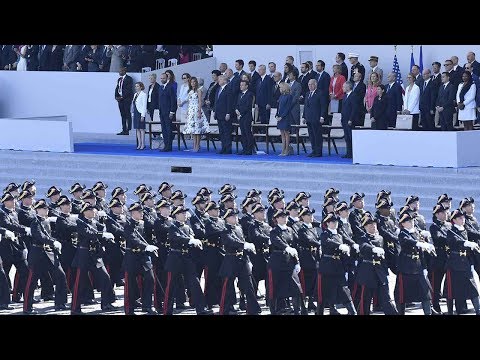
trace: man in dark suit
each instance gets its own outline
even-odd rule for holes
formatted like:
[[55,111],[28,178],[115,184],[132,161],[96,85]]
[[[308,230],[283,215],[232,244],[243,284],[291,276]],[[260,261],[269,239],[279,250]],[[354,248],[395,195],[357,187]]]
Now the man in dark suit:
[[109,72],[111,60],[111,59],[112,58],[107,56],[108,46],[106,46],[106,45],[102,47],[102,51],[101,62],[99,66],[101,72]]
[[431,79],[431,73],[430,69],[425,69],[423,72],[423,82],[420,87],[420,99],[419,106],[421,114],[421,122],[423,130],[431,131],[435,130],[435,123],[434,119],[435,113],[436,93],[436,89]]
[[362,79],[363,79],[362,74],[358,72],[354,74],[354,81],[352,90],[358,103],[356,107],[357,112],[356,114],[356,118],[353,124],[355,126],[363,126],[365,118],[366,110],[364,103],[364,100],[366,92],[366,86]]
[[247,74],[246,73],[243,69],[244,65],[244,61],[241,59],[239,59],[235,61],[235,66],[236,72],[234,72],[234,77],[240,79],[243,74]]
[[149,86],[147,94],[147,110],[150,116],[151,121],[153,121],[155,109],[159,109],[159,96],[158,94],[160,86],[157,82],[157,77],[155,73],[151,73],[149,76],[150,85]]
[[316,71],[317,88],[321,95],[325,97],[328,105],[330,99],[329,96],[329,86],[331,77],[330,76],[325,70],[325,62],[322,60],[318,60],[316,66]]
[[462,81],[461,78],[458,74],[453,68],[453,64],[452,60],[449,59],[444,62],[444,65],[445,71],[449,73],[449,82],[454,86],[455,90],[456,91],[460,82]]
[[225,75],[220,75],[218,78],[218,89],[215,94],[215,98],[213,110],[215,115],[214,116],[218,123],[219,133],[220,140],[222,144],[222,149],[217,153],[222,154],[232,154],[232,123],[230,113],[232,112],[233,100],[231,89],[227,84],[227,79]]
[[63,59],[63,65],[62,70],[67,71],[76,71],[77,69],[77,63],[80,51],[80,46],[78,45],[66,45],[64,52]]
[[17,57],[13,49],[13,45],[2,45],[1,48],[0,66],[0,70],[8,70],[12,69],[13,71],[13,65],[16,61]]
[[[480,76],[480,63],[476,61],[474,52],[468,52],[467,54],[467,58],[468,64],[470,64],[472,65],[473,73],[478,76]],[[465,69],[467,64],[465,64],[464,67]]]
[[328,110],[328,103],[324,95],[319,90],[317,87],[317,80],[311,78],[308,84],[309,91],[306,95],[303,115],[304,123],[307,124],[309,136],[312,148],[312,152],[307,157],[321,157],[322,155],[323,142],[322,131],[322,125],[325,121]]
[[420,67],[417,65],[413,65],[411,68],[411,72],[412,74],[415,78],[414,82],[417,86],[421,87],[423,80],[422,75],[420,72]]
[[257,86],[255,90],[256,97],[255,98],[256,105],[258,106],[258,121],[263,124],[268,124],[270,117],[270,111],[272,99],[273,83],[272,79],[266,75],[266,65],[260,65],[258,69],[259,79],[257,82]]
[[344,61],[345,61],[345,54],[341,52],[340,52],[336,54],[335,62],[341,67],[341,73],[345,78],[346,81],[348,78],[348,68]]
[[247,91],[249,85],[248,81],[241,80],[240,83],[240,91],[235,110],[236,115],[239,122],[242,135],[241,138],[243,150],[238,154],[243,155],[253,155],[254,144],[254,140],[252,132],[252,124],[253,120],[252,111],[253,98],[254,96],[251,91]]
[[51,45],[40,45],[39,54],[39,71],[47,71],[48,67],[49,59],[51,51]]
[[455,107],[454,105],[456,94],[456,89],[454,85],[450,82],[450,74],[446,71],[442,73],[442,84],[439,89],[437,98],[436,103],[436,108],[439,112],[439,120],[441,127],[441,131],[454,131],[453,122],[453,115],[455,111]]
[[401,85],[396,82],[396,73],[390,72],[387,76],[388,83],[386,86],[386,93],[385,95],[388,99],[388,106],[387,110],[388,126],[391,127],[396,127],[396,122],[397,115],[402,111],[403,104],[402,91]]
[[257,82],[259,81],[260,77],[259,73],[255,70],[256,66],[256,61],[252,60],[251,59],[248,63],[249,68],[250,72],[250,79],[251,77],[250,84],[250,88],[252,89],[256,89],[257,87]]
[[345,94],[343,101],[341,115],[342,126],[344,130],[344,132],[347,150],[346,153],[342,158],[353,158],[352,141],[352,128],[354,127],[357,114],[358,101],[355,94],[352,90],[353,86],[352,82],[348,81],[343,84],[343,90]]
[[299,102],[300,104],[304,104],[305,97],[308,92],[309,92],[309,88],[308,85],[309,81],[312,77],[310,70],[310,65],[306,62],[301,64],[300,73],[301,71],[300,77],[299,75],[298,80],[302,87],[302,93],[300,97]]
[[171,83],[167,81],[167,76],[164,72],[160,76],[160,85],[158,93],[159,98],[158,102],[163,136],[164,142],[164,148],[159,151],[166,152],[171,152],[173,139],[172,123],[175,119],[174,120],[175,113],[177,109],[177,101],[175,92]]
[[133,80],[130,76],[126,74],[126,68],[121,66],[119,73],[119,77],[115,91],[115,99],[117,100],[122,120],[122,131],[116,135],[128,135],[131,129],[132,125],[132,121],[130,109],[133,96]]
[[63,45],[52,45],[49,50],[50,54],[49,54],[47,66],[47,70],[52,71],[60,71],[62,70],[63,62]]
[[282,74],[279,72],[275,72],[273,77],[273,81],[272,88],[273,86],[272,95],[271,108],[278,108],[278,103],[280,96],[281,95],[279,86],[282,81]]

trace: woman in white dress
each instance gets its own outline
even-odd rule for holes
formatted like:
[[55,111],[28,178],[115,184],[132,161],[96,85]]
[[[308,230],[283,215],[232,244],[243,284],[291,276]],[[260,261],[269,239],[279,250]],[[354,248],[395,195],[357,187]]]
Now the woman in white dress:
[[464,130],[473,130],[473,122],[476,118],[476,104],[475,100],[476,96],[476,87],[473,82],[471,72],[465,71],[462,75],[462,80],[463,82],[459,84],[458,89],[456,95],[456,100],[459,111],[458,116],[458,120],[463,122],[464,126]]
[[16,71],[27,71],[27,60],[26,55],[27,45],[20,45],[18,49],[16,48],[14,48],[15,51],[18,56],[17,65],[16,69],[18,70]]
[[415,79],[414,75],[410,72],[407,76],[407,80],[408,84],[406,88],[405,87],[405,92],[403,104],[403,109],[402,114],[407,115],[412,115],[412,130],[416,131],[418,128],[419,115],[420,111],[419,108],[420,92],[420,88],[414,83]]
[[178,109],[177,114],[181,117],[176,121],[185,122],[186,122],[187,119],[188,101],[189,83],[191,78],[191,75],[187,73],[183,73],[181,78],[182,80],[182,84],[179,89],[177,97],[177,101]]
[[191,77],[189,85],[188,102],[187,123],[183,131],[184,134],[191,134],[193,138],[194,143],[194,147],[193,151],[198,152],[200,148],[201,135],[209,132],[209,126],[208,121],[202,109],[202,94],[201,89],[199,89],[198,81],[196,77]]

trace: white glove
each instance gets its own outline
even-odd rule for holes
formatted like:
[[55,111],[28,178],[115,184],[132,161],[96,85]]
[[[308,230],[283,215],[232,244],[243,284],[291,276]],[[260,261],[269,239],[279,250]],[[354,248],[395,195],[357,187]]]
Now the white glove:
[[244,245],[244,250],[255,252],[255,247],[253,243],[245,242]]
[[78,220],[78,214],[70,214],[69,217],[76,220],[77,218]]
[[28,249],[24,249],[22,252],[22,259],[26,260],[28,256]]
[[200,240],[192,238],[189,242],[189,243],[187,244],[192,245],[196,247],[202,248],[202,242]]
[[104,212],[106,211],[101,210],[99,211],[98,212],[98,216],[101,217],[105,217],[108,215]]
[[421,243],[420,241],[416,243],[416,246],[420,249],[422,249],[427,250],[428,246],[428,243],[422,242]]
[[426,278],[428,275],[428,270],[426,269],[423,270],[423,274]]
[[472,274],[474,271],[474,265],[471,265],[471,269],[470,267]]
[[298,253],[296,249],[289,246],[288,245],[285,249],[285,252],[291,256],[293,257],[297,257],[298,255]]
[[435,246],[432,244],[427,244],[428,246],[427,251],[431,252],[434,251],[435,251]]
[[51,217],[49,217],[47,218],[48,222],[56,222],[57,218],[58,217],[53,216]]
[[476,245],[476,243],[471,241],[465,241],[464,244],[465,247],[469,247],[470,249],[474,249]]
[[8,239],[13,240],[15,238],[15,234],[11,231],[9,230],[5,230],[5,237]]
[[400,232],[400,228],[397,228],[395,232],[396,235],[398,236]]
[[384,254],[384,249],[380,247],[374,247],[371,251],[379,256],[385,255]]
[[27,236],[31,236],[31,228],[30,227],[26,227],[25,230]]
[[103,232],[102,235],[102,237],[108,240],[112,240],[114,239],[114,235],[112,233],[108,232]]
[[62,246],[62,244],[58,241],[54,241],[54,247],[59,250],[61,250]]
[[423,230],[422,229],[421,234],[424,238],[430,238],[431,236],[430,232],[425,230]]
[[339,246],[339,250],[343,252],[344,253],[350,252],[349,251],[350,249],[348,245],[344,244],[342,244]]
[[353,247],[358,254],[360,252],[359,247],[359,245],[357,244],[353,244]]
[[158,250],[158,247],[153,245],[147,245],[145,249],[145,251],[150,252],[155,252],[153,251]]
[[296,264],[294,268],[294,272],[298,274],[301,270],[300,264]]

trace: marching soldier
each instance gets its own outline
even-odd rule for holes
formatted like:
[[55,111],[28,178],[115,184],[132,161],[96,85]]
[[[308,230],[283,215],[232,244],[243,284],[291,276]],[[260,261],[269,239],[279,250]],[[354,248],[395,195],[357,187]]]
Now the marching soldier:
[[402,229],[399,234],[398,239],[401,246],[401,250],[398,259],[398,275],[396,280],[395,293],[395,299],[398,309],[400,315],[405,315],[406,303],[413,302],[421,302],[423,310],[425,315],[431,315],[431,285],[427,276],[428,272],[421,260],[422,255],[421,251],[435,252],[435,249],[433,245],[421,240],[418,235],[414,226],[413,218],[408,214],[404,214],[398,221],[402,225]]
[[202,244],[201,240],[195,238],[192,230],[186,223],[186,215],[187,209],[183,206],[174,206],[171,214],[176,217],[169,229],[168,236],[170,243],[170,251],[167,258],[165,269],[167,272],[167,284],[165,289],[164,308],[164,315],[173,315],[173,295],[179,284],[176,280],[182,274],[193,297],[197,314],[198,315],[212,314],[214,311],[205,309],[205,298],[200,285],[200,281],[197,275],[195,265],[196,261],[190,252],[192,246],[202,248]]
[[447,216],[451,215],[450,214],[449,208],[450,210],[452,207],[452,202],[451,204],[452,198],[448,196],[449,195],[445,193],[441,195],[440,195],[437,200],[437,204],[440,204],[444,206],[447,210]]
[[320,239],[312,223],[315,210],[307,207],[303,207],[299,214],[301,221],[298,230],[297,249],[301,266],[301,270],[299,276],[304,297],[308,297],[308,311],[316,311],[317,309],[314,303],[314,293],[317,276],[317,264],[321,246]]
[[78,215],[71,215],[72,203],[66,195],[62,195],[57,202],[60,211],[58,214],[56,222],[57,235],[57,239],[62,245],[62,250],[60,256],[59,256],[62,268],[66,274],[67,286],[67,290],[73,293],[74,276],[76,273],[76,269],[71,266],[77,250],[78,241],[77,222]]
[[302,192],[304,191],[300,192],[296,195],[294,200],[296,201],[299,206],[303,208],[308,207],[309,207],[309,199],[311,198],[311,194],[306,192]]
[[[465,220],[465,228],[467,232],[469,241],[473,241],[480,245],[480,227],[477,220],[474,216],[475,207],[474,200],[472,197],[462,199],[459,208],[464,212]],[[475,253],[474,259],[475,259],[474,263],[477,274],[480,274],[480,253]]]
[[386,315],[393,315],[398,314],[395,304],[390,296],[388,281],[388,268],[385,259],[385,253],[383,243],[383,238],[377,233],[376,222],[373,216],[369,213],[364,214],[361,225],[365,228],[365,233],[359,240],[361,260],[358,266],[353,293],[354,301],[359,315],[369,315],[373,295],[374,291],[378,291],[380,303],[383,311]]
[[[270,190],[267,196],[267,200],[270,205],[267,210],[267,219],[270,226],[271,224],[271,219],[273,218],[273,214],[275,211],[275,207],[271,204],[272,198],[276,195],[283,198],[284,196],[284,191],[279,189],[280,188],[272,188],[274,189]],[[284,208],[285,204],[284,203],[282,208]]]
[[383,237],[385,254],[388,266],[393,273],[397,274],[398,257],[401,249],[398,236],[400,232],[400,230],[390,218],[391,210],[393,205],[387,198],[382,198],[376,205],[377,210],[376,215],[377,226],[379,233],[379,235]]
[[225,232],[225,221],[219,217],[219,207],[213,200],[207,203],[205,210],[209,216],[205,221],[205,236],[207,240],[204,244],[205,260],[204,277],[205,275],[205,296],[208,309],[212,309],[213,306],[220,304],[220,295],[222,283],[221,278],[218,274],[225,255],[225,251],[221,242],[221,235],[224,230]]
[[392,204],[391,205],[390,210],[390,214],[389,216],[396,226],[398,226],[398,223],[395,210],[393,207],[393,203],[391,199],[391,191],[387,190],[381,190],[381,191],[377,193],[376,202],[377,205],[382,199],[386,199],[388,203]]
[[[192,199],[192,203],[195,207],[195,210],[191,212],[190,222],[190,226],[194,233],[195,238],[201,240],[204,245],[206,242],[205,227],[205,223],[208,218],[208,215],[205,210],[208,199],[202,195],[197,195]],[[204,254],[202,249],[196,248],[192,248],[191,250],[193,258],[197,260],[196,267],[198,276],[200,279],[203,271],[204,263]]]
[[261,203],[262,201],[262,195],[261,197],[262,191],[256,189],[252,189],[248,191],[246,197],[251,198],[256,202]]
[[228,194],[226,193],[233,194],[236,189],[236,187],[237,186],[226,183],[218,190],[218,194],[221,195]]
[[[50,201],[48,205],[49,207],[49,217],[57,216],[58,212],[57,211],[58,206],[57,203],[61,195],[62,189],[55,186],[51,186],[48,190],[46,195]],[[53,226],[52,231],[55,232],[55,228]]]
[[240,219],[239,222],[242,228],[242,231],[245,237],[247,242],[249,242],[248,234],[248,230],[250,226],[254,223],[254,219],[252,211],[253,207],[256,203],[255,199],[247,197],[242,201],[241,207],[243,215]]
[[[126,215],[128,213],[128,209],[126,205],[127,201],[127,197],[126,192],[128,191],[128,187],[124,189],[120,187],[116,187],[112,190],[111,195],[111,199],[117,199],[123,204],[124,212]],[[109,212],[107,211],[109,210],[100,209],[98,210],[104,210],[105,213]],[[104,216],[106,221],[106,214],[102,216]],[[107,205],[107,209],[108,209],[108,203]]]
[[207,203],[208,202],[212,201],[212,196],[213,192],[211,190],[206,187],[202,187],[197,193],[197,195],[201,195],[207,199]]
[[268,295],[267,269],[267,265],[269,257],[270,235],[271,228],[266,221],[266,215],[264,206],[260,203],[255,203],[252,209],[252,213],[254,218],[253,223],[250,224],[248,230],[248,240],[255,245],[256,254],[249,255],[253,266],[252,273],[252,277],[254,281],[255,291],[256,295],[258,292],[259,281],[265,280],[265,286]]
[[246,306],[247,314],[252,315],[257,315],[261,313],[261,309],[256,298],[251,276],[252,266],[249,257],[246,253],[248,251],[255,253],[255,248],[254,243],[246,242],[241,228],[238,224],[238,210],[234,209],[227,209],[225,213],[222,217],[225,221],[225,230],[221,234],[221,242],[225,250],[225,256],[219,271],[220,276],[223,278],[223,283],[220,304],[220,315],[224,315],[226,310],[229,310],[233,305],[233,299],[227,292],[234,280],[238,277],[238,285],[241,292],[246,298]]
[[148,186],[146,184],[142,184],[138,186],[137,186],[133,193],[138,196],[138,199],[141,200],[141,196],[145,193],[147,192],[151,192],[152,188],[151,186],[146,187]]
[[35,203],[34,208],[37,213],[36,219],[31,223],[32,247],[28,258],[29,264],[29,274],[24,293],[23,314],[37,314],[33,307],[33,299],[35,287],[37,283],[39,275],[48,271],[53,274],[55,285],[55,311],[67,310],[66,301],[67,303],[67,287],[65,274],[60,263],[58,256],[61,249],[61,243],[51,236],[50,222],[48,220],[48,205],[43,198]]
[[353,235],[353,239],[356,243],[360,245],[360,240],[365,234],[365,230],[363,225],[362,227],[362,219],[365,213],[364,206],[364,200],[365,194],[356,192],[350,198],[350,208],[354,207],[354,209],[350,212],[349,217],[349,222],[352,229]]
[[277,225],[276,219],[273,215],[276,211],[285,209],[285,205],[284,196],[279,193],[278,194],[271,195],[273,196],[269,199],[270,206],[267,211],[267,216],[269,225],[273,228]]
[[125,271],[123,268],[124,254],[125,256],[126,240],[124,234],[124,230],[127,220],[124,210],[124,204],[118,199],[111,199],[108,205],[109,209],[110,209],[105,223],[106,231],[113,234],[114,238],[114,242],[107,242],[105,245],[106,249],[105,256],[106,267],[110,277],[113,286],[120,287],[125,285],[124,278]]
[[425,231],[426,229],[426,222],[424,216],[419,213],[420,204],[419,197],[415,195],[409,195],[411,196],[407,197],[405,205],[409,207],[411,211],[415,215],[414,219],[416,227],[417,227],[421,230]]
[[107,212],[108,208],[106,200],[106,190],[109,186],[101,181],[97,181],[92,188],[93,193],[94,192],[96,199],[96,203],[95,207],[96,207],[98,211],[102,211]]
[[445,267],[450,251],[447,240],[447,236],[452,224],[446,221],[448,209],[443,204],[437,204],[433,209],[433,215],[432,224],[429,229],[430,231],[437,256],[432,258],[428,268],[430,282],[433,288],[432,297],[433,310],[441,315],[442,312],[439,303],[439,301],[442,296],[441,287],[445,274]]
[[93,282],[101,293],[101,309],[104,311],[111,311],[117,309],[111,305],[115,300],[115,296],[110,278],[104,265],[102,257],[103,253],[101,240],[106,239],[113,242],[114,237],[111,233],[105,232],[105,226],[94,219],[95,215],[95,209],[90,203],[84,203],[77,221],[78,247],[71,265],[77,269],[75,278],[75,282],[72,300],[71,314],[82,314],[80,296],[89,289],[86,283],[89,279],[89,272],[93,275]]
[[168,200],[170,200],[171,196],[172,196],[172,192],[171,189],[175,186],[172,184],[167,183],[169,182],[162,182],[159,186],[158,190],[158,194],[159,194],[164,198]]
[[86,189],[86,185],[81,185],[77,182],[70,188],[69,192],[73,197],[71,201],[72,210],[71,213],[76,215],[80,214],[81,207],[83,202],[81,199],[82,194],[84,189]]
[[477,252],[480,251],[477,243],[468,239],[468,234],[465,228],[465,215],[459,208],[451,213],[450,220],[453,224],[452,228],[448,231],[447,238],[448,245],[450,249],[450,255],[447,260],[446,267],[446,280],[444,290],[447,300],[448,315],[453,315],[453,298],[461,303],[466,299],[471,299],[477,315],[480,315],[480,307],[479,294],[477,286],[473,276],[473,264],[471,257],[473,251]]
[[[17,213],[15,209],[15,197],[10,193],[4,193],[0,200],[2,204],[0,208],[0,227],[12,231],[15,236],[15,241],[0,241],[0,256],[2,260],[5,273],[8,275],[13,264],[16,268],[16,272],[14,284],[12,292],[14,301],[19,301],[27,280],[28,271],[27,262],[27,257],[28,251],[23,238],[31,236],[31,227],[27,227],[20,224]],[[7,280],[10,284],[9,276],[7,276]]]
[[328,189],[327,189],[324,195],[324,200],[326,200],[328,198],[332,198],[337,202],[339,202],[338,193],[339,195],[339,190],[334,188],[330,188]]
[[187,198],[187,195],[185,194],[180,190],[175,190],[170,198],[170,200],[173,204],[173,206],[184,206],[185,204],[185,198]]
[[298,275],[301,269],[297,250],[293,248],[293,230],[286,225],[288,213],[283,209],[279,209],[273,214],[273,218],[276,219],[277,224],[270,232],[271,249],[268,267],[269,289],[269,297],[271,314],[278,314],[277,304],[277,300],[292,297],[294,309],[294,314],[299,315],[301,310],[304,315],[306,312],[305,306],[302,300],[302,290]]
[[[21,191],[21,185],[13,182],[9,184],[8,184],[6,188],[3,191],[4,193],[8,192],[12,194],[12,195],[17,201]],[[15,207],[18,213],[19,207],[20,209],[18,202],[19,201],[15,202]]]
[[124,259],[125,277],[124,311],[126,315],[134,315],[134,310],[136,302],[136,291],[131,291],[137,288],[137,278],[141,291],[141,295],[142,311],[153,315],[158,313],[152,307],[152,297],[155,279],[152,269],[151,253],[157,251],[158,247],[147,243],[145,236],[144,227],[141,221],[144,213],[140,202],[135,202],[129,206],[128,210],[131,216],[126,222],[124,228],[124,234],[126,241],[126,250]]
[[[322,211],[322,223],[323,221],[323,220],[329,213],[334,212],[335,206],[337,203],[337,201],[333,198],[325,198],[324,201]],[[326,226],[324,222],[323,224],[325,226]],[[325,230],[325,227],[322,229]]]
[[296,243],[297,233],[299,226],[301,226],[299,217],[300,207],[297,203],[296,201],[291,201],[286,205],[285,209],[288,213],[289,214],[287,220],[287,226],[291,227],[294,232],[294,243]]
[[[13,310],[14,308],[10,306],[10,291],[9,282],[7,278],[8,277],[4,270],[3,265],[2,258],[0,255],[0,310]],[[4,228],[0,227],[0,241],[3,242],[14,241],[15,237],[13,232]]]
[[237,206],[235,200],[238,196],[233,193],[226,193],[221,197],[219,206],[220,208],[220,214],[223,218],[223,214],[229,209],[233,209],[233,210],[237,209]]
[[26,180],[22,185],[21,190],[27,190],[31,192],[34,197],[35,197],[36,193],[36,189],[35,182],[36,184],[35,180]]
[[323,220],[327,227],[321,236],[322,252],[319,263],[317,278],[317,315],[323,315],[325,304],[331,304],[344,303],[349,315],[356,315],[356,311],[353,304],[350,292],[345,277],[345,269],[342,260],[343,255],[349,256],[350,252],[350,247],[344,243],[341,235],[337,233],[338,220],[334,213],[329,213]]

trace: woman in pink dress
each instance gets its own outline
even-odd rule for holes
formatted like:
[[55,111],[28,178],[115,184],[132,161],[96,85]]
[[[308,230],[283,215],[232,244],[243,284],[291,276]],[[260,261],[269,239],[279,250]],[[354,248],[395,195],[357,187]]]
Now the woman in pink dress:
[[365,95],[365,106],[368,113],[370,113],[374,100],[377,95],[377,87],[380,83],[378,74],[374,71],[370,76],[370,77]]

